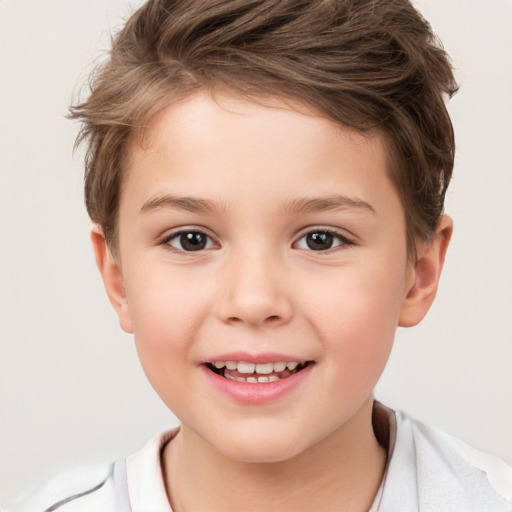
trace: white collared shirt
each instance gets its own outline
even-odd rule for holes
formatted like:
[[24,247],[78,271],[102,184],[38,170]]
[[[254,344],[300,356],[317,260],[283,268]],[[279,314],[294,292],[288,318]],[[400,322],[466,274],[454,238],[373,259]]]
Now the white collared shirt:
[[[476,450],[465,443],[412,418],[401,412],[395,412],[375,402],[374,426],[379,442],[384,434],[387,438],[388,460],[384,477],[370,512],[512,512],[512,467],[495,457]],[[113,464],[103,466],[84,468],[63,474],[36,491],[25,493],[1,511],[9,512],[172,512],[166,493],[161,461],[162,448],[176,435],[176,429],[156,436],[139,452]]]

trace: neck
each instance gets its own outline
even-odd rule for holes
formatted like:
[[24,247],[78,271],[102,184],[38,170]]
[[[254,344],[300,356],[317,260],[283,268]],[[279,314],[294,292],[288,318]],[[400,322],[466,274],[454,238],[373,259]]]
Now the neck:
[[326,510],[367,511],[372,503],[381,481],[385,466],[386,454],[375,438],[371,424],[372,401],[368,400],[352,419],[324,439],[292,459],[273,463],[249,463],[237,461],[223,456],[185,427],[165,449],[163,456],[164,471],[167,489],[173,512],[201,512],[205,510],[227,512],[243,510],[250,512],[264,510],[269,512],[286,510],[303,511],[315,510],[320,512]]

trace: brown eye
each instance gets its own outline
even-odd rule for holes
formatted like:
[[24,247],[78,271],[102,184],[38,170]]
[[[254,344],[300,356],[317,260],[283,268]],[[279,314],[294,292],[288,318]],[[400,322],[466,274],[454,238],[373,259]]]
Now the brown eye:
[[351,244],[350,240],[342,235],[335,232],[318,230],[319,231],[312,231],[304,235],[296,242],[295,247],[300,249],[316,251],[327,251],[338,246]]
[[306,243],[309,249],[314,250],[327,250],[333,247],[334,238],[332,234],[327,232],[316,232],[314,233],[310,233],[306,235]]
[[214,242],[204,233],[197,231],[188,231],[174,234],[173,236],[166,241],[166,243],[178,250],[189,252],[198,251],[215,247]]

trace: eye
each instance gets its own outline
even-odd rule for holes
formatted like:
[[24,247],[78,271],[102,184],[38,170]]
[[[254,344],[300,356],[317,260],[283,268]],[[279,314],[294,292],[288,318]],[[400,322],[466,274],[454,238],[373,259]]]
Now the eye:
[[295,244],[296,248],[317,251],[326,251],[342,245],[346,245],[351,244],[350,240],[338,233],[327,230],[316,230],[305,234]]
[[175,233],[163,240],[162,244],[166,244],[180,251],[190,252],[199,251],[206,249],[211,249],[217,246],[213,240],[203,232],[197,231],[180,231],[182,232]]

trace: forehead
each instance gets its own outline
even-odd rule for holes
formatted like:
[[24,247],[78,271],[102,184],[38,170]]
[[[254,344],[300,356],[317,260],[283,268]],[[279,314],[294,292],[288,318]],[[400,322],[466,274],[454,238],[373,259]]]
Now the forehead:
[[[299,141],[301,136],[313,142],[323,141],[329,145],[329,139],[341,138],[350,139],[352,144],[369,145],[365,150],[385,149],[386,139],[378,129],[373,129],[362,132],[343,125],[330,118],[327,114],[292,96],[263,94],[259,96],[246,96],[226,88],[215,89],[202,89],[197,92],[179,97],[170,102],[149,117],[143,128],[134,132],[128,150],[128,155],[141,151],[147,154],[160,149],[171,141],[183,143],[188,135],[191,142],[204,144],[214,140],[212,135],[229,135],[234,142],[249,133],[253,135],[252,140],[268,144],[269,140],[277,141],[275,136],[293,138]],[[241,137],[236,137],[237,132]]]
[[317,195],[330,195],[335,181],[341,188],[340,193],[365,194],[372,190],[389,187],[387,150],[384,137],[376,131],[363,134],[333,121],[297,100],[279,97],[243,98],[235,93],[203,91],[171,104],[153,116],[144,132],[134,139],[129,149],[126,184],[141,200],[170,187],[178,194],[217,195],[216,199],[230,201],[234,192],[241,197],[246,194],[248,200],[258,192],[267,198],[279,189],[292,200],[295,192],[304,195],[304,189],[308,187]]

